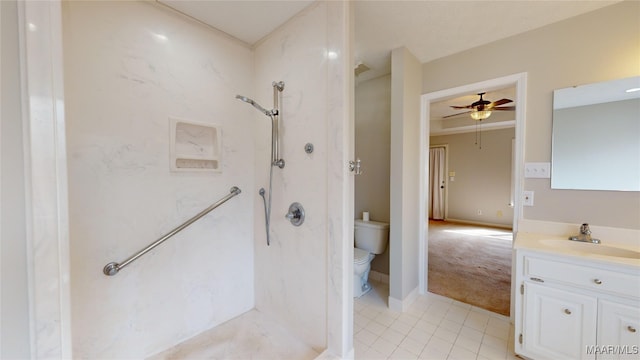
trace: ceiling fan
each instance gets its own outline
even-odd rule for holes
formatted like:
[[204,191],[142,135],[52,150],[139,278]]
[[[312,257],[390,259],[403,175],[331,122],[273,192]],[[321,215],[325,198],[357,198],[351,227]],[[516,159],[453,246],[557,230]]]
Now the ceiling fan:
[[471,110],[451,115],[445,116],[442,118],[454,117],[462,114],[469,113],[474,120],[482,120],[488,118],[491,114],[491,112],[496,110],[503,111],[511,111],[515,110],[515,106],[500,106],[512,102],[512,100],[504,98],[500,100],[493,102],[483,99],[483,95],[485,95],[485,92],[477,93],[480,97],[480,99],[470,105],[464,106],[451,106],[452,108],[457,109],[469,109]]

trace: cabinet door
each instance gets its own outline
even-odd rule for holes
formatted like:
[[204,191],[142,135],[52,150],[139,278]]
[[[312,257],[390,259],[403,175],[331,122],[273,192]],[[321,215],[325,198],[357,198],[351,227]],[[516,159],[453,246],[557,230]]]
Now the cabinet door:
[[639,304],[632,305],[628,305],[616,303],[605,300],[600,300],[598,312],[598,359],[636,359],[640,358],[640,311]]
[[523,346],[528,356],[538,359],[595,359],[595,354],[587,354],[587,346],[596,344],[597,306],[596,298],[532,283],[525,282],[523,332]]

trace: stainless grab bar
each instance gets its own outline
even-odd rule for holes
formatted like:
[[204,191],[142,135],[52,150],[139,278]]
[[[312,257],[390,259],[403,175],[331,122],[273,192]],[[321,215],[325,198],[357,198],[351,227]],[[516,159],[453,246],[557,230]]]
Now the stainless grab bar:
[[103,273],[108,276],[112,276],[118,273],[122,269],[140,257],[165,241],[191,224],[221,205],[233,197],[241,193],[239,188],[234,186],[230,189],[230,193],[221,199],[182,224],[138,252],[121,263],[113,262],[108,263],[103,269]]

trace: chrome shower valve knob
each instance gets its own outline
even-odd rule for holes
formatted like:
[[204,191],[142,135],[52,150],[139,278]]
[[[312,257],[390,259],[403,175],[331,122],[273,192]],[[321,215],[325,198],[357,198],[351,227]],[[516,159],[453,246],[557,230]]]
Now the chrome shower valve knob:
[[294,226],[300,226],[304,222],[305,214],[305,213],[304,209],[300,203],[295,202],[290,205],[288,212],[285,216]]

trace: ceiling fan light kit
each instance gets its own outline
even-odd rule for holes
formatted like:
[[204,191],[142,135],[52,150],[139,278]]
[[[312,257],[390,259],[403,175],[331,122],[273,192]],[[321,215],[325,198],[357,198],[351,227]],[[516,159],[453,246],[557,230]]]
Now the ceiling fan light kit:
[[480,121],[486,119],[490,116],[492,112],[488,110],[479,110],[475,111],[472,111],[470,114],[471,118],[475,120]]
[[[482,150],[481,133],[480,126],[482,120],[484,120],[490,117],[493,111],[501,110],[502,111],[511,111],[515,110],[515,106],[500,106],[512,102],[512,100],[504,98],[500,100],[493,102],[483,99],[484,92],[477,93],[480,97],[479,100],[469,105],[463,106],[450,106],[454,109],[470,109],[464,113],[469,113],[471,118],[476,121],[476,140],[475,144]],[[443,117],[445,118],[460,115],[463,113],[456,114]]]
[[[451,106],[451,108],[458,109],[470,109],[468,112],[472,119],[479,121],[486,119],[491,116],[493,110],[511,111],[515,110],[515,106],[500,106],[512,102],[512,100],[508,99],[503,99],[493,102],[483,99],[483,95],[485,95],[485,92],[477,93],[480,97],[480,99],[470,105],[464,106]],[[445,118],[455,116],[462,114],[462,113],[445,116]]]

